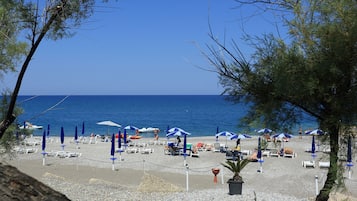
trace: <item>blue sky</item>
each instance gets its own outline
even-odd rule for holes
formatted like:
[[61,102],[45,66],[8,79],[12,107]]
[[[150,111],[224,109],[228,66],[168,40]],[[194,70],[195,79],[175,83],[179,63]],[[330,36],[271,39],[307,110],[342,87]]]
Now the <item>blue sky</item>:
[[[218,81],[217,74],[202,69],[212,69],[207,60],[201,53],[207,44],[213,44],[208,35],[210,24],[216,37],[229,43],[234,38],[241,46],[242,51],[248,54],[252,51],[241,39],[243,31],[253,35],[270,32],[273,28],[272,19],[260,16],[247,18],[257,13],[254,7],[234,8],[239,5],[233,0],[153,0],[149,1],[129,0],[112,1],[108,4],[97,4],[95,14],[82,26],[76,30],[76,35],[71,38],[66,38],[59,41],[43,41],[33,58],[27,71],[19,95],[83,95],[88,94],[131,95],[192,94],[208,94],[219,95],[223,90]],[[5,77],[2,85],[12,90],[16,79],[16,73]]]

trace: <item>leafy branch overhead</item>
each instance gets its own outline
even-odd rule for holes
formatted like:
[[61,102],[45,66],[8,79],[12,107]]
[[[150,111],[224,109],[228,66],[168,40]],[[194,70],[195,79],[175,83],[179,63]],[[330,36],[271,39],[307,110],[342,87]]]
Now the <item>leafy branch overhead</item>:
[[[20,36],[24,36],[28,40],[26,52],[17,52],[16,57],[9,57],[12,55],[6,55],[10,59],[4,64],[15,67],[17,63],[22,62],[17,81],[12,94],[7,112],[0,125],[0,139],[6,130],[16,117],[13,113],[17,97],[21,86],[22,80],[33,56],[41,42],[46,37],[49,39],[56,40],[73,36],[74,32],[73,30],[78,27],[88,18],[92,15],[95,3],[95,0],[81,0],[77,1],[65,0],[30,1],[14,0],[9,1],[0,1],[1,8],[0,12],[6,12],[1,9],[5,8],[7,13],[11,14],[11,18],[6,19],[9,25],[8,29],[12,31],[8,38],[11,38],[10,42],[4,43],[8,45],[0,48],[6,49],[4,48],[10,49],[12,45],[17,44],[24,45],[23,40],[20,44],[21,39]],[[16,68],[5,68],[14,70]],[[0,33],[4,33],[2,29]]]

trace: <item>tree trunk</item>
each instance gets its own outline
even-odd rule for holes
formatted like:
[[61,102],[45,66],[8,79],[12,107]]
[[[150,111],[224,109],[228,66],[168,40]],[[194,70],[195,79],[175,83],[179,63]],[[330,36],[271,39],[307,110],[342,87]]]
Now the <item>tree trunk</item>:
[[330,142],[331,151],[330,154],[330,165],[325,183],[319,194],[316,198],[316,201],[326,201],[329,199],[329,195],[331,191],[335,184],[335,182],[337,178],[337,174],[338,164],[337,165],[338,159],[338,154],[339,146],[338,142],[339,132],[339,128],[338,124],[332,124],[328,125],[328,131]]

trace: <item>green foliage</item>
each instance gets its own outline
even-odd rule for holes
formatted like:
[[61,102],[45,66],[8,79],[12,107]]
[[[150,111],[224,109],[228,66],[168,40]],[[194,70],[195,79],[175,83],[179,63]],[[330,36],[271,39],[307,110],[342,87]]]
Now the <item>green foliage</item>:
[[1,51],[0,58],[0,77],[2,77],[5,73],[9,72],[13,72],[17,69],[15,68],[17,63],[24,55],[27,47],[25,43],[20,41],[17,41],[16,37],[18,36],[18,23],[13,19],[16,19],[16,1],[6,0],[1,0],[0,3],[0,53]]
[[[290,38],[286,41],[270,34],[264,35],[258,38],[255,43],[255,54],[248,61],[240,50],[238,44],[234,42],[231,48],[220,42],[212,35],[212,39],[217,48],[209,46],[208,60],[215,66],[220,79],[220,83],[225,89],[224,93],[229,94],[231,101],[248,103],[249,111],[242,121],[244,124],[259,123],[266,127],[290,130],[293,125],[300,122],[302,111],[317,119],[321,129],[329,133],[329,142],[331,147],[330,166],[325,184],[316,200],[328,200],[328,195],[340,173],[337,169],[339,145],[338,138],[341,126],[350,126],[356,123],[357,116],[357,4],[355,0],[338,1],[334,0],[307,0],[297,1],[275,0],[273,1],[253,1],[257,3],[267,4],[270,8],[274,6],[289,12],[290,16],[281,20],[286,23]],[[251,1],[238,1],[242,2],[251,3]]]
[[[13,153],[11,151],[16,144],[20,143],[20,139],[16,139],[16,132],[19,132],[16,122],[10,125],[10,126],[6,131],[2,138],[0,140],[0,144],[1,154],[9,154],[11,157]],[[7,110],[9,102],[9,97],[8,92],[4,92],[1,97],[0,107],[1,113],[1,120],[3,120]],[[18,107],[16,107],[14,111],[16,115],[18,115],[22,113],[22,109]],[[30,133],[28,133],[21,133],[26,135]],[[20,133],[17,134],[20,135]]]
[[240,173],[250,161],[247,159],[245,159],[241,160],[239,156],[237,159],[237,161],[232,161],[228,160],[224,163],[221,163],[222,165],[228,169],[234,174],[232,179],[236,181],[242,181],[242,176],[241,178]]

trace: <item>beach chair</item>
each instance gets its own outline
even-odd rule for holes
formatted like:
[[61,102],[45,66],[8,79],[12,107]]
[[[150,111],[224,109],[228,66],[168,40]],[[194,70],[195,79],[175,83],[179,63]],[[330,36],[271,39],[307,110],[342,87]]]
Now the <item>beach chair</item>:
[[310,167],[315,168],[315,161],[302,161],[302,165],[305,169],[306,168]]
[[198,142],[195,147],[196,147],[198,151],[206,151],[205,148],[205,144],[202,142]]
[[213,152],[220,152],[221,151],[221,147],[220,143],[216,142],[218,143],[214,143],[213,148]]
[[329,168],[330,166],[330,162],[325,162],[319,161],[319,168]]
[[154,152],[155,151],[151,148],[143,148],[140,150],[141,154],[149,154]]
[[280,157],[280,152],[276,149],[272,149],[271,151],[270,149],[270,153],[269,156],[272,157]]
[[284,151],[283,156],[286,157],[291,158],[295,158],[296,157],[296,153],[294,152],[292,148],[287,147],[283,149],[285,150]]

